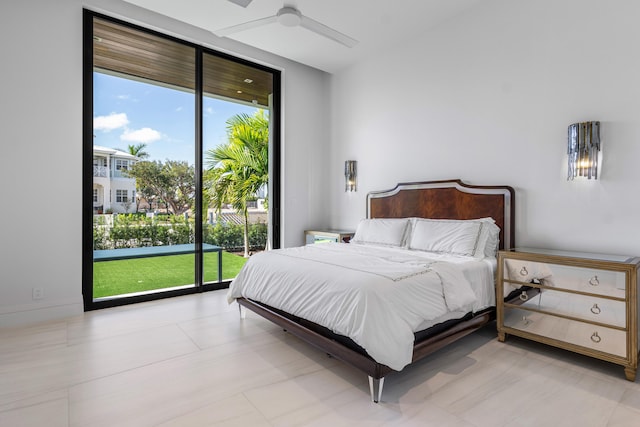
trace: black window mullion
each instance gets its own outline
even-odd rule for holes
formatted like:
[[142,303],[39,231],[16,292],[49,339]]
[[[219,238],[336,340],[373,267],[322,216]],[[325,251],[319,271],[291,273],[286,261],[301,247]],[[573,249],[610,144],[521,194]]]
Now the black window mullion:
[[272,121],[273,127],[270,131],[274,142],[272,145],[273,153],[271,157],[274,163],[272,167],[273,174],[269,178],[272,182],[271,187],[274,193],[270,195],[272,205],[270,214],[270,218],[272,230],[272,235],[270,236],[272,248],[276,249],[280,248],[281,231],[280,216],[281,194],[281,178],[280,174],[282,157],[280,141],[281,135],[281,102],[280,98],[281,86],[281,73],[278,71],[273,71],[273,85],[272,90],[274,95],[272,109],[271,113],[274,117]]
[[88,201],[93,199],[93,76],[93,14],[84,9],[83,14],[83,117],[82,131],[83,133],[82,180],[83,185],[82,210],[82,292],[84,309],[89,310],[93,304],[93,203]]
[[196,85],[195,92],[195,175],[195,255],[195,285],[201,292],[204,281],[204,270],[203,263],[204,257],[202,249],[203,221],[202,215],[203,199],[202,195],[203,181],[203,125],[202,121],[203,113],[203,53],[201,48],[196,48],[196,54],[195,81]]

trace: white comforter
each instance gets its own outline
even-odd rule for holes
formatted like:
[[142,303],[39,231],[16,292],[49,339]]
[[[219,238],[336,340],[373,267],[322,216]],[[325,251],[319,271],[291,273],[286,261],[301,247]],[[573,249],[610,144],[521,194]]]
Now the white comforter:
[[465,313],[473,309],[476,295],[459,267],[455,264],[426,258],[421,254],[378,247],[349,244],[326,243],[301,247],[267,251],[252,256],[232,283],[228,292],[229,303],[241,296],[258,301],[329,328],[335,333],[347,336],[366,350],[371,357],[395,370],[400,370],[412,361],[414,333],[419,325],[453,311]]

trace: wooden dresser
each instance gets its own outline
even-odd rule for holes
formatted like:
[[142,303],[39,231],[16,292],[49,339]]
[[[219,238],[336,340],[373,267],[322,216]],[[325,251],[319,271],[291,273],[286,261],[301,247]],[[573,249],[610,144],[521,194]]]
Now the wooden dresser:
[[497,327],[499,340],[504,341],[509,334],[551,345],[621,365],[628,380],[635,381],[638,359],[638,278],[640,258],[622,256],[523,248],[504,251],[498,253],[498,270],[497,295],[501,296],[522,286],[529,286],[539,291],[532,297],[523,292],[517,304],[505,303],[502,297],[497,298]]

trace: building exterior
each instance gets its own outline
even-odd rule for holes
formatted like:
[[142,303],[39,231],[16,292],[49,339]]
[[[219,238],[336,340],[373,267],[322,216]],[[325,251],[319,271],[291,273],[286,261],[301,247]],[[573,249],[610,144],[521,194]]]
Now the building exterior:
[[128,153],[114,149],[93,145],[93,205],[94,213],[106,213],[108,212],[119,213],[135,212],[136,182],[135,178],[131,178],[126,175],[126,171],[139,160],[137,157]]

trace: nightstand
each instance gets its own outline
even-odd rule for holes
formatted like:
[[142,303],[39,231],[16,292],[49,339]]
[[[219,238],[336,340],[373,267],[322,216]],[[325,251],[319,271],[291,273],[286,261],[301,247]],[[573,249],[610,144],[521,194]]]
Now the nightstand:
[[[640,258],[632,257],[538,249],[524,248],[498,252],[497,307],[497,325],[499,341],[505,341],[507,335],[514,335],[621,365],[628,381],[635,381],[638,362],[638,278]],[[501,296],[524,285],[539,289],[539,293],[530,299],[524,291],[517,303],[506,303]]]
[[328,229],[326,230],[305,230],[305,243],[310,244],[328,242],[337,242],[348,243],[355,233],[351,231],[347,231],[335,230]]

